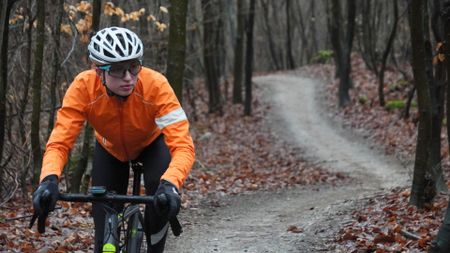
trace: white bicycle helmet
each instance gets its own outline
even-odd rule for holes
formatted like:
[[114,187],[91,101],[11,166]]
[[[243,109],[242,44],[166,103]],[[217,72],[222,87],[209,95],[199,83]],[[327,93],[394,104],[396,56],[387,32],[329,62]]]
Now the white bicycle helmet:
[[141,59],[143,55],[143,46],[142,42],[136,34],[129,29],[118,27],[108,27],[110,28],[105,28],[97,32],[92,38],[88,46],[89,58],[95,63],[99,65],[114,63],[134,59]]

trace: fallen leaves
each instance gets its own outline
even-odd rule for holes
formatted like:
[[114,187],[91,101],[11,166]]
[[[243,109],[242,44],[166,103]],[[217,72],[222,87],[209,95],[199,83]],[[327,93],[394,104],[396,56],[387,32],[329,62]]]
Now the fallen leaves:
[[[69,203],[61,203],[61,207],[54,211],[47,220],[46,234],[41,234],[36,231],[36,227],[28,229],[30,218],[22,219],[18,218],[25,217],[31,213],[29,207],[31,200],[22,196],[17,196],[16,198],[2,206],[2,210],[0,214],[0,249],[10,252],[83,252],[92,251],[93,239],[93,223],[87,210],[91,208],[86,204],[79,204],[73,205]],[[5,217],[17,217],[17,219],[8,219]]]
[[294,225],[290,225],[287,230],[288,231],[294,233],[302,233],[303,231],[303,229],[298,227]]
[[[271,190],[298,185],[304,185],[322,183],[335,184],[349,178],[344,173],[331,173],[317,165],[311,164],[301,159],[301,150],[293,148],[277,136],[266,120],[268,115],[271,111],[271,107],[261,102],[262,91],[254,86],[253,117],[243,117],[243,105],[227,102],[224,106],[225,110],[222,115],[209,114],[206,101],[196,100],[197,121],[191,121],[192,133],[196,148],[196,161],[191,173],[184,186],[185,192],[189,197],[189,202],[195,206],[195,202],[209,195],[233,195],[260,190]],[[196,83],[194,90],[198,93],[194,97],[207,97],[203,89],[204,83]],[[186,110],[190,116],[192,109],[190,103],[186,103]]]
[[[445,208],[435,209],[427,209],[421,210],[409,205],[409,198],[404,194],[405,189],[398,188],[386,195],[382,195],[368,201],[364,204],[364,208],[354,211],[353,214],[354,219],[352,223],[346,224],[336,238],[336,243],[350,253],[357,249],[374,249],[385,250],[379,252],[393,252],[391,250],[395,249],[400,251],[409,250],[425,251],[434,237],[441,222]],[[447,203],[447,196],[441,195],[436,199],[437,206],[445,207],[444,203]]]

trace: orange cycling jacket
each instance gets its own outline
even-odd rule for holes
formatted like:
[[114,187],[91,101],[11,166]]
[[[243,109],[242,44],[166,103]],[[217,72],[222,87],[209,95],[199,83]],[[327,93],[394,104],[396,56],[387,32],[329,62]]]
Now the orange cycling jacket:
[[162,74],[148,68],[143,67],[138,76],[134,90],[125,101],[108,95],[106,89],[93,69],[80,73],[69,87],[63,100],[62,107],[58,110],[56,123],[46,146],[40,178],[41,180],[52,173],[60,177],[69,154],[85,122],[89,122],[95,130],[96,139],[108,152],[121,161],[129,161],[138,157],[142,150],[158,137],[162,132],[165,141],[170,151],[172,159],[167,170],[161,178],[169,181],[180,188],[189,173],[195,158],[194,144],[189,133],[189,125],[186,115],[167,80]]

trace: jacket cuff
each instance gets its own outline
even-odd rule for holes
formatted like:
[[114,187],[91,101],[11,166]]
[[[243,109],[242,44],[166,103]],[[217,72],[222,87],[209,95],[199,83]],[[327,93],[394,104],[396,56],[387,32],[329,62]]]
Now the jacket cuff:
[[50,175],[49,175],[44,178],[43,179],[41,182],[42,184],[42,182],[46,182],[48,181],[53,183],[58,184],[58,179],[57,175],[52,174]]

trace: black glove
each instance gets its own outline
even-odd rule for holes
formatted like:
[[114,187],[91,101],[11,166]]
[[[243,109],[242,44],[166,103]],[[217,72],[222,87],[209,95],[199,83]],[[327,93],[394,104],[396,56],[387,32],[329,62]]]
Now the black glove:
[[181,205],[181,199],[177,187],[168,181],[162,180],[156,191],[155,196],[155,208],[159,216],[166,217],[170,220],[173,220],[179,212]]
[[59,194],[58,183],[58,177],[55,175],[49,175],[43,179],[39,186],[33,194],[32,199],[34,209],[34,213],[29,227],[30,229],[32,227],[36,219],[38,219],[38,233],[45,233],[45,222],[49,212],[54,211],[56,203],[58,199]]

